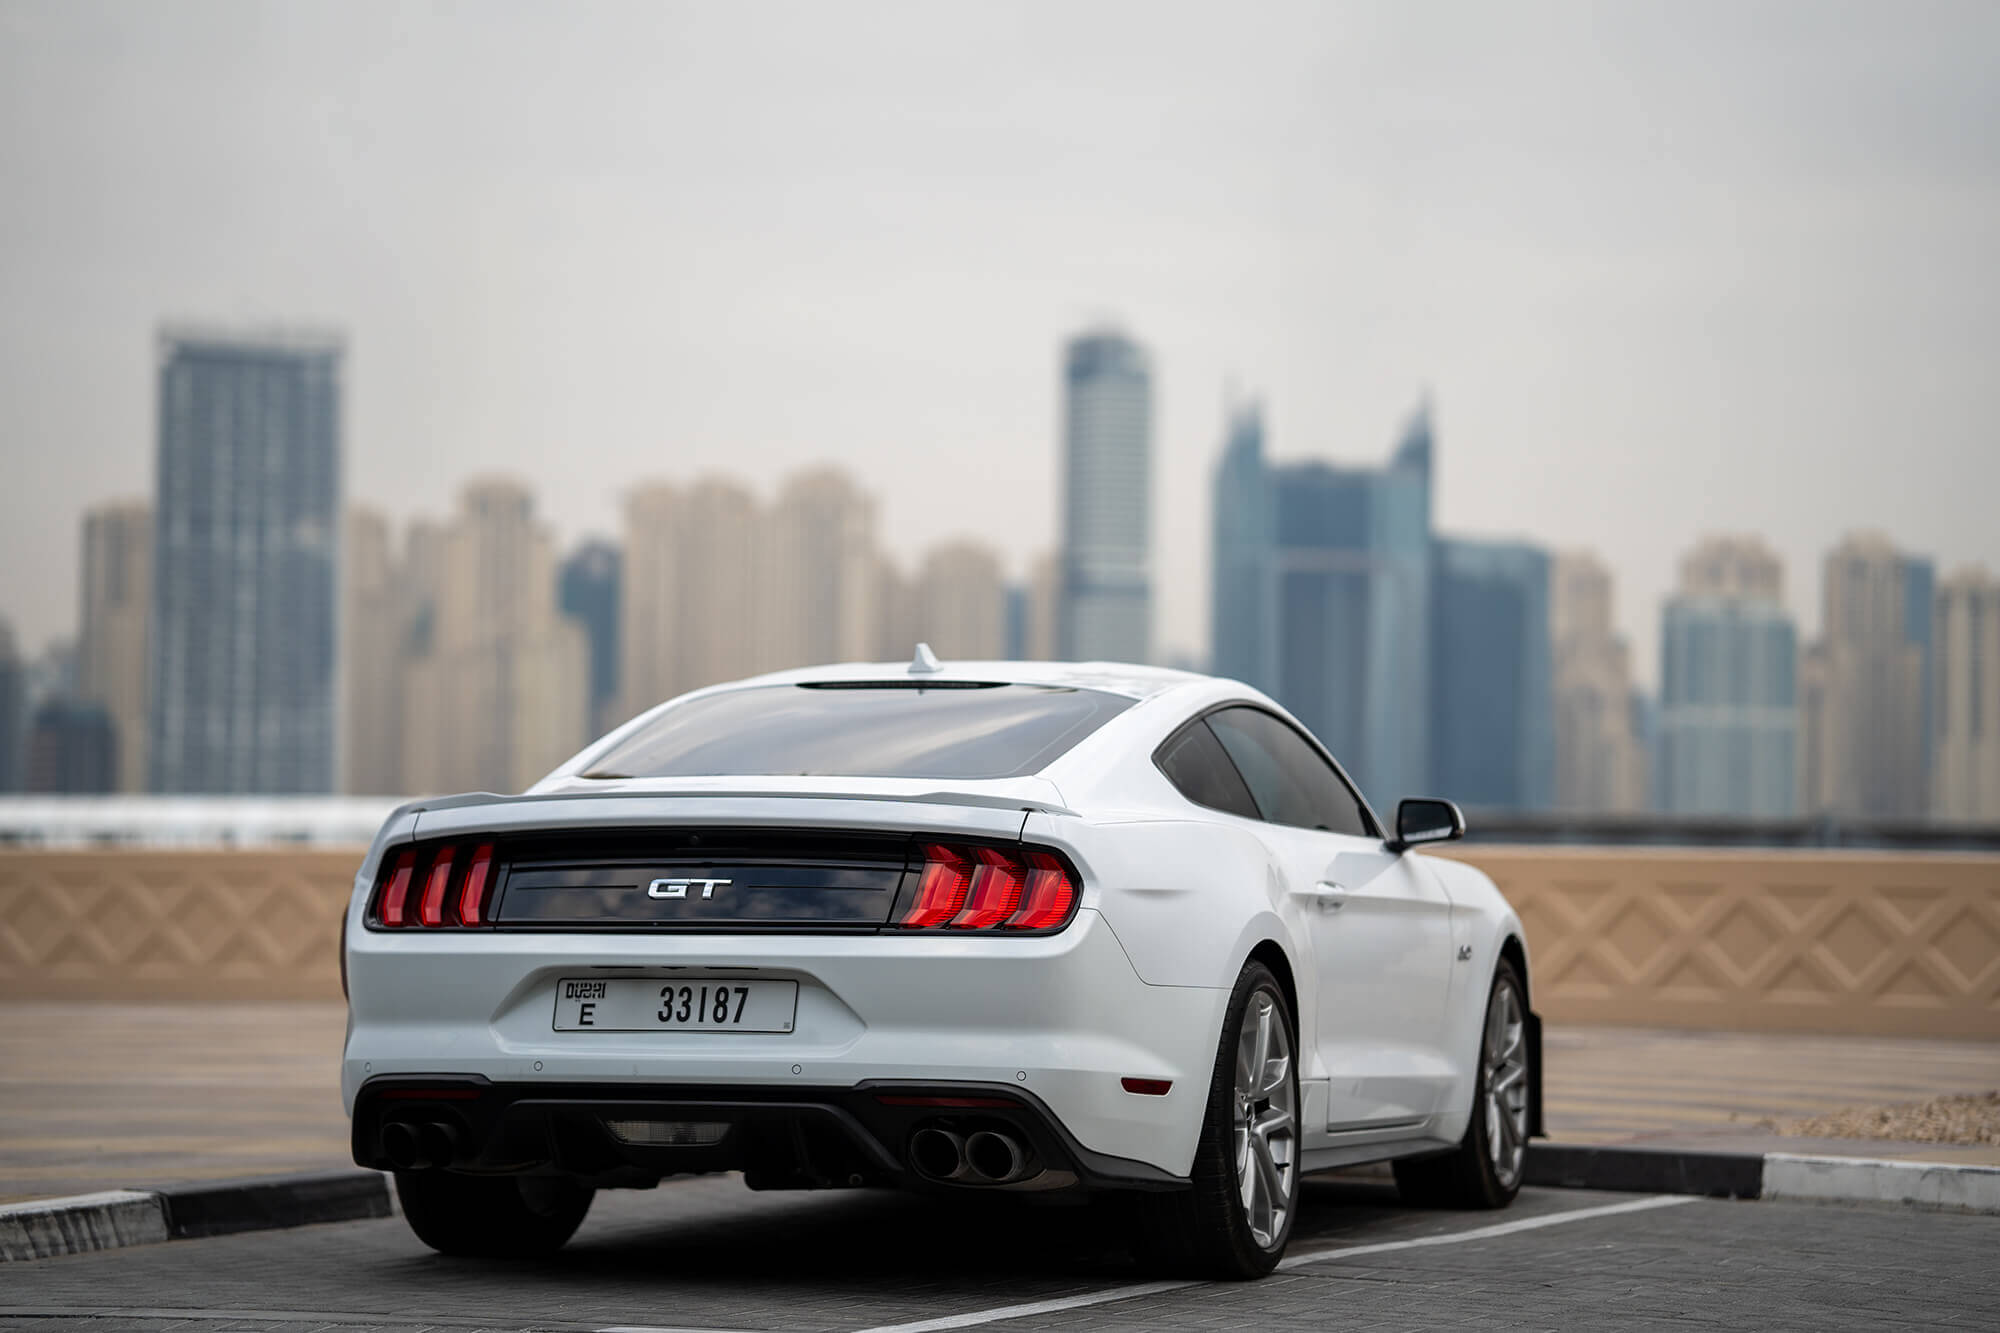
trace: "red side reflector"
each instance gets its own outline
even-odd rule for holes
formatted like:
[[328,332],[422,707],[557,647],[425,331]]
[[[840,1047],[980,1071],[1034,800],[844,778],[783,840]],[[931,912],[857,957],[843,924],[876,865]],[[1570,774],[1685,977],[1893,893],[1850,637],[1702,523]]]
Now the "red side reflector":
[[481,844],[475,850],[459,900],[459,922],[465,926],[478,926],[482,924],[493,846],[489,844]]
[[438,927],[444,925],[444,896],[450,880],[455,852],[455,845],[446,845],[437,852],[420,905],[420,919],[425,927]]
[[999,850],[988,847],[977,847],[972,849],[978,864],[973,874],[963,910],[950,921],[950,927],[964,929],[982,929],[996,925],[1014,915],[1021,901],[1028,869]]
[[925,864],[915,903],[898,923],[906,927],[923,928],[938,926],[957,916],[963,906],[974,872],[974,863],[952,848],[941,845],[928,845],[923,848]]
[[977,1097],[927,1096],[878,1094],[876,1100],[885,1105],[942,1108],[977,1109],[1019,1109],[1020,1103],[1011,1099]]
[[1075,901],[1076,892],[1060,862],[1047,852],[1032,851],[1027,854],[1029,868],[1020,908],[1005,924],[1005,928],[1027,930],[1048,928],[1062,924],[1067,918]]
[[400,854],[394,864],[394,869],[381,903],[380,918],[383,925],[389,927],[402,927],[409,923],[406,918],[406,901],[412,876],[414,853],[406,850]]
[[1121,1079],[1121,1085],[1126,1092],[1135,1094],[1156,1096],[1165,1095],[1170,1091],[1172,1085],[1171,1080],[1153,1079],[1127,1077]]

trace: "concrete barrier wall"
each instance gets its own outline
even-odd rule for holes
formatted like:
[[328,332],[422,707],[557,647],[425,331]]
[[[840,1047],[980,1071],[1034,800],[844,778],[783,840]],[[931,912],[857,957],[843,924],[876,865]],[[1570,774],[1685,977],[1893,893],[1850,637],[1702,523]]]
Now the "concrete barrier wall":
[[[1552,1022],[1749,1030],[1789,1030],[2000,1039],[2000,856],[1853,852],[1764,852],[1473,846],[1451,851],[1488,871],[1516,905],[1528,931],[1535,1005]],[[340,917],[361,852],[353,851],[0,851],[0,998],[286,1000],[339,998],[336,946]]]

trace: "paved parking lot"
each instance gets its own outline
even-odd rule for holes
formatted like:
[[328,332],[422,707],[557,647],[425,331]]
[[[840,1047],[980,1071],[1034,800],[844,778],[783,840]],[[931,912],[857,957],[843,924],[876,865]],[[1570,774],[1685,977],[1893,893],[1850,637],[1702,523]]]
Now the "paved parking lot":
[[[346,1012],[341,1005],[51,1005],[0,1005],[0,1201],[351,1165],[337,1079]],[[2000,1147],[1772,1141],[1765,1123],[1838,1109],[2000,1089],[2000,1044],[1784,1034],[1681,1033],[1630,1029],[1557,1027],[1547,1033],[1547,1105],[1551,1134],[1565,1142],[1669,1142],[1745,1151],[1783,1150],[2000,1164]]]
[[1331,1177],[1309,1181],[1288,1269],[1256,1284],[1158,1284],[1132,1266],[1111,1216],[1096,1209],[948,1205],[878,1192],[756,1195],[732,1177],[672,1183],[650,1193],[604,1195],[575,1242],[556,1259],[528,1265],[444,1260],[423,1249],[396,1219],[171,1243],[0,1268],[0,1329],[281,1330],[551,1329],[924,1330],[988,1326],[1008,1330],[1219,1328],[1690,1327],[1831,1329],[2000,1326],[2000,1217],[1531,1190],[1504,1214],[1405,1210],[1388,1184]]

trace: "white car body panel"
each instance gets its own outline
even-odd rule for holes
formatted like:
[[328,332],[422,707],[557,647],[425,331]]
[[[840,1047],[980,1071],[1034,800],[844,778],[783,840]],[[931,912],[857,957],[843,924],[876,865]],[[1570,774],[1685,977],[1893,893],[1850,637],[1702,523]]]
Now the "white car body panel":
[[[475,796],[415,803],[389,817],[358,873],[345,924],[350,1017],[341,1081],[350,1114],[364,1082],[387,1075],[476,1075],[511,1084],[846,1086],[877,1079],[1005,1084],[1036,1096],[1085,1149],[1182,1179],[1190,1170],[1229,993],[1253,949],[1276,949],[1296,990],[1307,1169],[1444,1147],[1466,1132],[1487,987],[1504,945],[1521,950],[1521,924],[1488,878],[1463,863],[1389,852],[1381,841],[1278,826],[1193,805],[1152,763],[1153,750],[1190,719],[1219,704],[1241,702],[1290,716],[1247,686],[1184,673],[1097,664],[948,663],[944,678],[1072,685],[1126,694],[1139,700],[1032,777],[987,781],[781,777],[601,780],[581,776],[657,709],[592,745],[521,797]],[[628,830],[682,827],[867,830],[1028,843],[1065,852],[1080,873],[1081,905],[1068,928],[1047,936],[867,934],[380,930],[366,920],[378,868],[391,849],[414,840],[540,830]],[[550,1021],[555,980],[580,975],[670,977],[678,969],[798,980],[797,1028],[789,1034],[555,1032]],[[806,681],[900,678],[903,665],[852,664],[766,677],[697,693]],[[1122,1078],[1171,1080],[1164,1097],[1124,1092]]]

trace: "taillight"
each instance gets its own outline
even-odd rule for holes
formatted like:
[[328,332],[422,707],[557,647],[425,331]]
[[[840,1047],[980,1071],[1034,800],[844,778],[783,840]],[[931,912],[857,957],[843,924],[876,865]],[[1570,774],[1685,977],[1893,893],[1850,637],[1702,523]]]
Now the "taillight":
[[403,850],[385,861],[377,882],[376,899],[368,918],[373,925],[393,929],[416,927],[435,928],[476,927],[488,924],[487,902],[493,886],[493,843],[481,843],[472,849],[469,858],[458,844]]
[[407,898],[414,862],[414,852],[406,850],[397,857],[380,900],[379,920],[383,926],[400,927],[409,924],[406,913]]
[[420,909],[421,923],[427,927],[441,927],[445,920],[444,899],[450,882],[456,850],[454,845],[446,845],[438,851],[429,874]]
[[1076,883],[1062,861],[1047,851],[927,843],[921,847],[923,862],[914,899],[897,920],[898,927],[917,930],[1049,931],[1067,924],[1080,897]]
[[459,917],[461,925],[476,926],[482,924],[493,847],[491,843],[479,845],[475,850],[460,897]]

